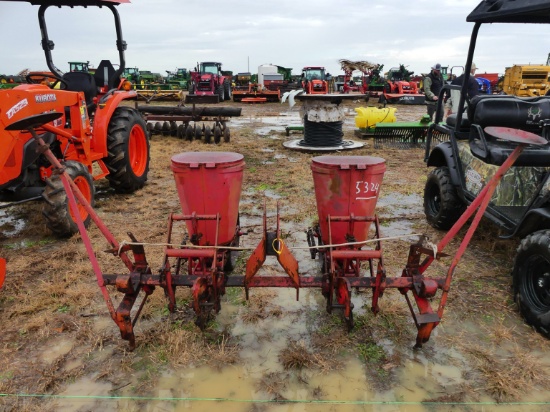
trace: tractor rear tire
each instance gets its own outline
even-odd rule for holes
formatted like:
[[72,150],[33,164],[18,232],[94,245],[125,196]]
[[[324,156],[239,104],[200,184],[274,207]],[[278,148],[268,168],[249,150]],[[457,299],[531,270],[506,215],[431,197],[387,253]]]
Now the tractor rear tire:
[[547,338],[550,338],[550,230],[540,230],[529,235],[522,240],[518,248],[513,271],[513,287],[514,299],[522,316],[528,324],[535,328],[538,332]]
[[[46,220],[46,225],[57,237],[69,237],[78,232],[78,228],[75,218],[70,209],[68,198],[61,179],[60,175],[53,175],[46,180],[46,187],[43,193],[43,197],[45,201],[42,211],[42,213]],[[63,163],[66,171],[93,208],[95,201],[95,190],[92,177],[85,165],[76,161],[69,160]],[[82,205],[77,201],[80,215],[86,228],[90,222],[90,215]]]
[[149,168],[150,154],[150,145],[146,129],[145,122],[137,111],[128,107],[118,107],[114,112],[108,127],[107,144],[108,154],[105,163],[110,172],[107,176],[111,187],[118,193],[132,193],[143,187],[146,181]]
[[459,198],[456,189],[452,184],[449,168],[445,166],[434,169],[428,176],[424,191],[424,210],[428,223],[433,227],[437,229],[444,230],[450,229],[459,218],[465,209],[463,202]]
[[231,85],[227,79],[226,79],[223,84],[224,88],[224,96],[225,100],[231,100],[232,98],[232,96]]

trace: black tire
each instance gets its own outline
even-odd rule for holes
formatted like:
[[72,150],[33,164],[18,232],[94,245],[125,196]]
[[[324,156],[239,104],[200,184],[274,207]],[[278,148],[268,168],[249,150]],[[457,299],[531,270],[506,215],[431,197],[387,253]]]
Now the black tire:
[[107,176],[111,187],[118,193],[131,193],[143,187],[146,181],[149,168],[150,154],[150,145],[146,130],[145,122],[137,111],[128,107],[118,107],[114,112],[112,117],[109,123],[107,141],[108,154],[105,163],[110,172]]
[[226,79],[223,84],[224,88],[224,100],[230,100],[232,99],[232,95],[231,86],[228,80]]
[[225,100],[225,96],[223,84],[217,87],[217,91],[216,94],[217,94],[219,98],[219,102],[223,102]]
[[194,95],[195,93],[195,88],[194,84],[190,84],[192,85],[189,85],[188,92],[189,95]]
[[522,240],[518,248],[513,271],[513,283],[514,299],[522,316],[528,324],[532,326],[546,338],[550,338],[550,230],[542,230],[529,235]]
[[230,141],[230,130],[228,126],[226,124],[223,130],[223,140],[225,143],[229,143]]
[[[63,237],[69,237],[78,232],[78,227],[76,222],[70,211],[69,201],[60,177],[59,175],[54,175],[50,178],[46,179],[46,187],[43,193],[44,203],[42,213],[46,220],[46,225],[56,236]],[[95,203],[95,190],[92,177],[89,172],[86,166],[81,163],[74,161],[66,161],[64,164],[66,171],[76,184],[85,197],[93,207]],[[80,215],[86,227],[89,225],[91,219],[87,211],[82,207],[79,208]]]
[[433,227],[437,229],[446,230],[450,229],[459,218],[465,209],[463,202],[459,198],[455,187],[452,183],[448,166],[435,168],[428,176],[424,191],[424,210],[428,223]]

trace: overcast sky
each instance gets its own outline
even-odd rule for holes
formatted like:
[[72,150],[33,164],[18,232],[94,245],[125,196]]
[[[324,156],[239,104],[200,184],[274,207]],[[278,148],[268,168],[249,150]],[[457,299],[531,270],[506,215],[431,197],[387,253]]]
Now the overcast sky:
[[[464,66],[472,25],[465,18],[481,0],[280,0],[276,1],[262,0],[207,1],[203,0],[132,0],[131,4],[122,4],[117,8],[121,17],[123,36],[127,43],[126,66],[162,73],[180,67],[192,68],[200,61],[221,61],[224,70],[257,72],[259,64],[274,64],[293,68],[293,74],[299,74],[304,66],[323,66],[333,74],[342,74],[338,59],[361,60],[384,64],[385,70],[403,64],[416,73],[427,73],[434,62],[447,66]],[[68,71],[68,61],[88,61],[96,67],[103,58],[118,63],[112,14],[108,9],[82,8],[71,9],[50,8],[46,13],[49,35],[56,45],[53,54],[54,63],[62,71]],[[550,26],[496,24],[482,26],[474,60],[481,72],[503,73],[506,67],[515,64],[545,64],[550,51],[549,42]],[[37,16],[38,7],[26,2],[0,2],[0,30],[2,34],[2,57],[0,61],[0,74],[15,74],[24,69],[47,70],[40,40]]]

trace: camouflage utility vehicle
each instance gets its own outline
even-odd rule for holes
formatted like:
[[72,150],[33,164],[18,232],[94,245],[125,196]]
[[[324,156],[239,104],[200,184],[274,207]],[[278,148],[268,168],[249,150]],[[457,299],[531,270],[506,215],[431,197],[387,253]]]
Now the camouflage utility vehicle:
[[[502,141],[487,133],[486,127],[507,127],[537,134],[549,140],[550,136],[550,97],[520,97],[505,95],[481,95],[468,99],[466,92],[478,31],[483,23],[550,23],[550,2],[543,0],[486,0],[481,2],[466,19],[474,25],[464,73],[466,77],[463,86],[445,86],[440,95],[438,112],[435,122],[429,129],[426,156],[427,165],[434,167],[427,179],[424,194],[424,209],[428,222],[435,228],[447,230],[457,221],[463,212],[511,153],[516,144]],[[527,146],[512,167],[502,178],[484,215],[501,227],[504,237],[517,237],[521,239],[515,258],[512,274],[512,280],[514,299],[525,321],[545,336],[550,338],[550,145],[536,146]],[[442,98],[449,89],[460,90],[459,111],[442,121]],[[441,133],[449,139],[431,150],[430,144],[435,133]]]

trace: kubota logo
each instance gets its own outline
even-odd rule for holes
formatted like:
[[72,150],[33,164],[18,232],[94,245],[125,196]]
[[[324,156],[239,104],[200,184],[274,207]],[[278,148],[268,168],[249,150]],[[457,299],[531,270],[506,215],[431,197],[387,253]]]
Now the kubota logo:
[[28,101],[26,98],[20,101],[12,107],[6,112],[8,119],[11,119],[15,114],[28,105]]
[[36,95],[35,98],[36,103],[42,103],[51,102],[55,102],[56,100],[56,95],[52,93],[48,94]]

